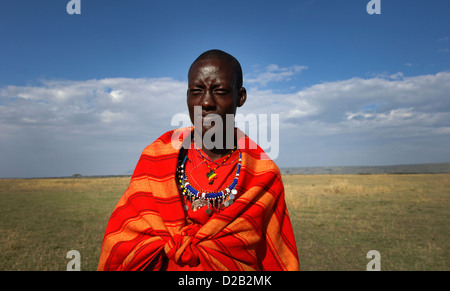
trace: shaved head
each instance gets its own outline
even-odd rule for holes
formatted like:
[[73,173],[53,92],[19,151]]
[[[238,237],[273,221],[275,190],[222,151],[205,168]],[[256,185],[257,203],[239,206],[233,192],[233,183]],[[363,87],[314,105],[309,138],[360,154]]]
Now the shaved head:
[[189,73],[194,65],[194,64],[198,63],[202,61],[214,59],[222,60],[229,64],[233,71],[235,76],[235,89],[239,90],[243,85],[243,75],[241,66],[237,59],[231,55],[225,52],[220,50],[214,49],[215,50],[210,50],[203,53],[193,62],[189,70]]

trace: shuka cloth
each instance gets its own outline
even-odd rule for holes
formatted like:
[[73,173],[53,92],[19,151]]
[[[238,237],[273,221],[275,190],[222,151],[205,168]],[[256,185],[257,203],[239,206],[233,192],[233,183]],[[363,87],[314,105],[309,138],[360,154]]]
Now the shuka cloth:
[[[114,209],[107,225],[103,241],[98,270],[209,270],[213,271],[226,270],[236,271],[247,270],[300,270],[297,249],[291,224],[285,202],[284,189],[279,169],[256,144],[243,134],[237,143],[242,154],[241,169],[236,189],[238,193],[233,203],[228,207],[214,211],[204,224],[189,217],[189,212],[185,212],[183,208],[185,201],[176,180],[176,171],[180,150],[186,137],[190,137],[191,127],[167,132],[150,145],[144,149],[133,174],[129,186]],[[205,206],[196,212],[205,212]]]

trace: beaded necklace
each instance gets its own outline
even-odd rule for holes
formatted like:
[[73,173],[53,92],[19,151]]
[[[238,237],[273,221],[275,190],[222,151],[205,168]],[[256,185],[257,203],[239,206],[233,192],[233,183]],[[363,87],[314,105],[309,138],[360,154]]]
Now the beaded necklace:
[[[208,178],[209,182],[208,184],[211,185],[213,184],[215,179],[218,178],[218,174],[215,171],[220,167],[224,165],[230,165],[235,163],[237,159],[230,163],[225,163],[231,156],[235,151],[236,149],[236,145],[233,150],[227,156],[224,160],[224,161],[220,163],[220,164],[207,157],[204,156],[202,152],[198,149],[197,148],[197,152],[202,156],[203,161],[209,169],[211,171],[207,173],[206,176]],[[217,165],[213,170],[207,161],[209,161]]]
[[177,170],[177,176],[179,180],[181,190],[185,201],[184,210],[188,211],[187,201],[190,201],[192,204],[192,209],[194,212],[198,210],[203,206],[207,206],[206,213],[208,214],[212,213],[210,207],[214,208],[219,209],[223,207],[227,207],[231,205],[237,193],[236,187],[239,177],[241,167],[241,163],[242,155],[239,149],[239,156],[236,173],[234,178],[232,182],[229,186],[222,190],[217,192],[209,192],[195,189],[190,183],[186,174],[185,167],[187,158],[187,154],[184,158],[181,164],[178,165]]

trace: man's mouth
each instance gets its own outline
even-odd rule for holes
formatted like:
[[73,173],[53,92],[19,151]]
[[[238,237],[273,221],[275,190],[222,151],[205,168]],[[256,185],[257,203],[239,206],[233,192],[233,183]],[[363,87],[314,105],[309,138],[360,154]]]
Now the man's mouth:
[[209,123],[213,121],[217,118],[217,115],[208,114],[206,115],[202,115],[202,120],[203,122],[207,122]]
[[200,119],[205,122],[210,122],[216,120],[214,119],[219,119],[221,118],[219,114],[215,113],[210,113],[212,112],[206,113],[203,112],[201,115],[199,113],[198,118],[202,118]]

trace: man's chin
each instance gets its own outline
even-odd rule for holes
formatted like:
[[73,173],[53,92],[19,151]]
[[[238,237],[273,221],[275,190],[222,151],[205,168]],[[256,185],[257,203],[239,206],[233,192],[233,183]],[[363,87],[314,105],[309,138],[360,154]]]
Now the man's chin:
[[208,131],[214,127],[207,127],[205,126],[201,128],[200,129],[196,127],[194,127],[194,130],[195,136],[201,136],[203,138]]

